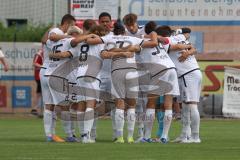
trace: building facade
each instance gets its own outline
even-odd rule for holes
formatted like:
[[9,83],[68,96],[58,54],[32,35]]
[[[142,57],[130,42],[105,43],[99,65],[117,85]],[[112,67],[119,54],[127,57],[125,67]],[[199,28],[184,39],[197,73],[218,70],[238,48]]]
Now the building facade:
[[40,25],[47,25],[55,22],[56,24],[60,23],[61,19],[63,15],[69,12],[69,1],[67,0],[0,0],[0,21],[5,27],[10,26],[14,24],[19,25],[21,25],[26,24],[35,26]]

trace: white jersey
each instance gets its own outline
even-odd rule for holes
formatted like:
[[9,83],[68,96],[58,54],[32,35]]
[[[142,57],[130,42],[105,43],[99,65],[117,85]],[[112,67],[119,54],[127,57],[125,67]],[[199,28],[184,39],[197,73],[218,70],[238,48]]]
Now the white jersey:
[[[50,61],[49,57],[49,53],[51,50],[52,46],[55,42],[49,40],[46,42],[47,43],[43,45],[43,59],[44,57],[43,62],[42,68],[46,68],[44,69],[48,68]],[[64,35],[63,31],[58,28],[54,28],[50,30],[48,34],[48,39],[51,33],[52,34],[54,33],[58,35]]]
[[76,78],[86,77],[90,77],[98,79],[100,82],[100,76],[102,65],[103,60],[100,56],[100,52],[103,50],[104,46],[103,44],[95,45],[90,45],[86,43],[82,42],[83,43],[79,43],[75,48],[71,48],[69,51],[73,56],[74,57],[78,57],[79,61],[79,65]]
[[157,47],[149,48],[143,48],[141,52],[140,53],[141,59],[142,59],[144,63],[152,63],[164,65],[167,68],[175,68],[175,66],[174,64],[167,53],[167,51],[169,47],[169,45],[162,45],[160,42],[159,45]]
[[[199,66],[196,59],[194,55],[189,56],[184,62],[179,62],[178,58],[182,55],[181,54],[180,52],[170,52],[169,55],[175,65],[177,69],[178,78],[185,74],[196,69],[199,69]],[[180,43],[183,44],[189,44],[191,43],[187,40],[186,39],[184,35],[180,34],[180,35],[170,37],[169,40],[170,40],[170,44],[176,44]]]
[[49,57],[49,53],[51,50],[45,43],[43,46],[43,64],[41,68],[46,68],[44,69],[48,68],[50,61]]
[[130,32],[126,29],[125,29],[127,37],[128,36],[129,36],[141,38],[146,34],[145,31],[145,26],[138,26],[138,31],[136,33],[132,33]]
[[[100,73],[101,78],[110,78],[111,76],[111,59],[104,59],[102,67],[101,74]],[[106,35],[108,36],[113,35],[113,32],[110,32]]]
[[[119,35],[108,35],[100,38],[102,39],[102,40],[106,45],[105,49],[109,50],[113,48],[118,48],[125,47],[129,45],[140,45],[144,42],[142,39],[135,37]],[[135,54],[133,57],[129,58],[124,58],[122,57],[118,58],[114,58],[112,61],[112,71],[120,69],[133,68],[137,69],[136,68],[136,61]]]
[[[70,49],[71,45],[70,43],[73,38],[64,38],[66,39],[62,39],[54,43],[51,42],[53,41],[48,40],[47,42],[47,46],[49,46],[49,42],[51,47],[52,48],[50,48],[53,53],[56,54],[60,52],[68,51]],[[69,58],[59,59],[55,58],[51,58],[53,59],[50,59],[49,65],[45,74],[45,76],[55,75],[56,76],[60,76],[62,75],[59,73],[54,73],[54,72],[58,67],[62,65],[68,61],[69,61]],[[62,74],[63,78],[65,78],[65,75],[63,75]]]

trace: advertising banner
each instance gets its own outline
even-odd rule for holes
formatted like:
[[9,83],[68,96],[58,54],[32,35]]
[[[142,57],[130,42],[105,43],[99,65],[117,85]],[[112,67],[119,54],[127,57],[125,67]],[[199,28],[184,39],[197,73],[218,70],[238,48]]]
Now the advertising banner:
[[168,21],[171,25],[171,22],[175,22],[175,24],[183,25],[191,24],[202,25],[200,24],[207,25],[214,25],[225,24],[230,25],[235,24],[239,24],[240,20],[240,1],[228,0],[170,0],[123,0],[121,2],[122,18],[126,14],[130,13],[134,13],[138,15],[138,19],[141,21],[147,21],[152,20],[161,22],[161,24],[165,24]]
[[224,82],[224,89],[223,102],[223,106],[222,110],[224,117],[240,118],[240,69],[225,67]]

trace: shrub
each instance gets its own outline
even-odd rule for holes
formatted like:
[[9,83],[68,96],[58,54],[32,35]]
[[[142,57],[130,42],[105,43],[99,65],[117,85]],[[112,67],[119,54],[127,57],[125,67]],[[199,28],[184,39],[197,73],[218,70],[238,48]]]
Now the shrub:
[[42,37],[46,31],[51,27],[49,26],[42,26],[44,25],[36,26],[29,26],[29,25],[18,27],[18,28],[14,26],[12,27],[7,27],[9,28],[4,27],[0,22],[0,41],[3,42],[40,42]]

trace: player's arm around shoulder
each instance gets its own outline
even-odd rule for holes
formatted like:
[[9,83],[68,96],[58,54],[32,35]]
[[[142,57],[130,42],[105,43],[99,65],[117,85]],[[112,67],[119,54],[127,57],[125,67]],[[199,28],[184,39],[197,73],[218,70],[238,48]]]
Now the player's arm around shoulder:
[[49,38],[49,40],[56,42],[62,39],[72,37],[68,35],[59,35],[55,33],[51,33],[48,38]]
[[91,36],[85,40],[85,42],[91,45],[102,44],[104,43],[103,39],[100,37],[94,34],[90,34],[93,36]]
[[192,48],[193,46],[189,44],[174,44],[170,45],[170,51],[175,51],[188,50]]
[[130,58],[134,56],[134,52],[125,51],[117,52],[104,50],[102,51],[101,51],[100,55],[102,59],[110,59],[120,57]]
[[150,41],[144,41],[141,45],[142,48],[152,48],[158,46],[158,37],[156,33],[157,32],[151,32],[149,35]]
[[91,39],[95,37],[99,37],[97,35],[93,34],[89,34],[85,35],[80,35],[77,37],[73,39],[72,39],[70,43],[72,47],[74,47],[78,45],[76,44],[86,41],[86,43],[88,39]]
[[55,58],[62,59],[67,58],[71,58],[72,56],[71,52],[67,51],[63,51],[65,52],[58,52],[57,54],[52,52],[49,53],[49,58]]

